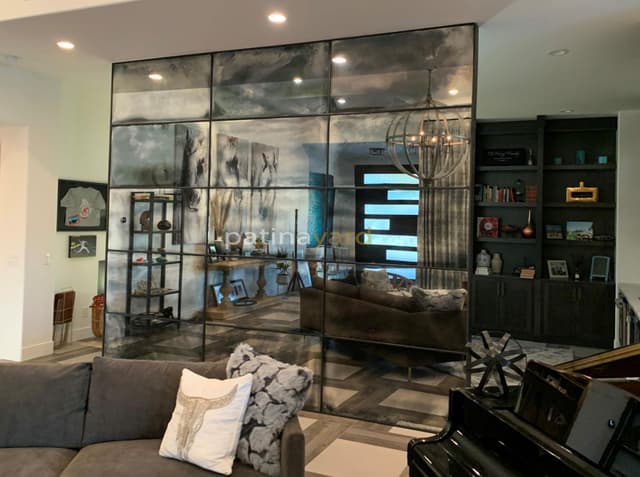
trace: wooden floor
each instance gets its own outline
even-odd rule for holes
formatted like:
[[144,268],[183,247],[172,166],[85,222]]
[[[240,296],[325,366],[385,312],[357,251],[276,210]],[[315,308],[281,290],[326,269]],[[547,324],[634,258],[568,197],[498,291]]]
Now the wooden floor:
[[[306,477],[409,477],[409,472],[406,463],[406,448],[409,440],[415,437],[425,437],[433,434],[405,428],[389,426],[341,417],[302,411],[299,416],[306,438]],[[93,357],[101,355],[101,341],[96,339],[88,339],[69,344],[56,350],[53,355],[33,360],[35,362],[58,362],[69,363],[91,361]]]

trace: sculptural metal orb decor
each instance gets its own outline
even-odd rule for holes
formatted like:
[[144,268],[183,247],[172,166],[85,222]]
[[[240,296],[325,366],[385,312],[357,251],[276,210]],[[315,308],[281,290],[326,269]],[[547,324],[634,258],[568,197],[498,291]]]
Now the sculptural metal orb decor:
[[507,378],[519,383],[524,375],[524,368],[520,368],[517,363],[523,360],[526,367],[526,355],[517,341],[511,337],[510,333],[506,332],[499,338],[491,335],[489,331],[484,330],[481,334],[483,348],[474,348],[471,343],[467,345],[471,358],[468,364],[468,371],[470,375],[483,373],[476,390],[484,394],[495,397],[506,397],[509,392]]

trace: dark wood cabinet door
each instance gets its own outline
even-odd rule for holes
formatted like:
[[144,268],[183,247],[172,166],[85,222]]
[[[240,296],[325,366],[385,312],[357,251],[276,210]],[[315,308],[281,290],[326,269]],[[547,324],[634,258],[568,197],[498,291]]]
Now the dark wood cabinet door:
[[549,341],[562,343],[574,340],[576,336],[577,324],[577,288],[575,284],[571,282],[555,281],[550,280],[543,283],[543,317],[542,315],[543,334]]
[[607,349],[612,348],[615,323],[615,287],[603,284],[589,283],[583,283],[578,288],[578,310],[576,336],[578,342],[587,346],[595,346]]
[[501,298],[500,293],[503,280],[498,278],[478,276],[474,276],[473,281],[474,286],[473,295],[473,317],[471,325],[473,330],[491,330],[500,329],[500,302]]
[[503,282],[503,287],[501,295],[501,321],[500,328],[509,332],[516,337],[527,337],[533,335],[534,307],[533,297],[534,295],[534,284],[533,280],[518,279],[505,279]]

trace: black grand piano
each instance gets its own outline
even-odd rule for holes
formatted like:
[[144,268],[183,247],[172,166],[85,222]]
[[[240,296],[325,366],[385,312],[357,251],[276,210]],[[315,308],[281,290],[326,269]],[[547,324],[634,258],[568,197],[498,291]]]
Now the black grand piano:
[[411,477],[606,477],[640,477],[640,366],[640,345],[633,345],[550,368],[529,362],[521,390],[516,389],[505,398],[491,398],[470,389],[451,390],[449,419],[446,427],[439,435],[426,439],[413,439],[408,446],[408,460]]

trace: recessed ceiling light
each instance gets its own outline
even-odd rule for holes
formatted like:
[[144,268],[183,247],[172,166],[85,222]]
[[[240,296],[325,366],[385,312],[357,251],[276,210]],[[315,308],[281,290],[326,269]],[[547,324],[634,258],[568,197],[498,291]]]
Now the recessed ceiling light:
[[564,109],[560,111],[563,113],[572,113],[575,111],[572,109]]
[[300,77],[297,76],[293,78],[293,82],[296,84],[301,84],[303,81],[304,80]]
[[283,13],[279,12],[273,12],[268,15],[268,17],[269,21],[273,23],[280,24],[286,22],[287,18]]
[[157,81],[159,81],[163,79],[163,77],[161,74],[157,73],[151,73],[147,76],[152,80]]
[[61,40],[56,43],[59,48],[65,50],[71,50],[75,48],[75,46],[72,42],[65,40]]
[[346,103],[346,99],[344,98],[339,98],[335,101],[337,101],[337,103],[342,105]]
[[570,51],[569,49],[557,49],[549,52],[547,53],[551,56],[563,56],[567,55]]
[[448,91],[449,95],[454,96],[456,96],[459,92],[459,90],[455,88],[453,88]]
[[343,64],[347,63],[347,59],[343,56],[342,55],[338,55],[334,57],[333,56],[332,60],[334,64]]

